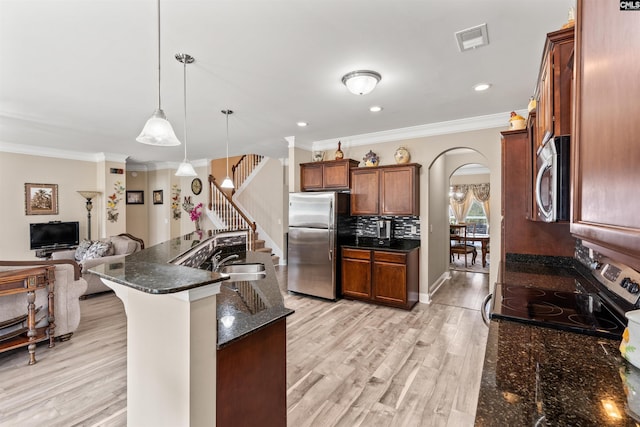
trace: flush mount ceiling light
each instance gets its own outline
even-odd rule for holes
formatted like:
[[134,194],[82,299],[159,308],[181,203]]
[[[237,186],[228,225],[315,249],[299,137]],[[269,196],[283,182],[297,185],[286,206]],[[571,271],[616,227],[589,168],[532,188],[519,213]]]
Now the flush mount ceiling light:
[[375,71],[363,70],[351,72],[342,77],[342,82],[353,94],[362,95],[370,93],[381,79],[381,75]]
[[487,83],[481,83],[474,86],[474,88],[475,91],[483,91],[488,90],[491,86],[491,84]]
[[229,176],[228,172],[229,170],[229,130],[228,121],[229,115],[233,114],[232,110],[226,109],[228,110],[222,110],[221,112],[226,115],[226,172],[227,174],[221,185],[222,188],[231,189],[235,188],[233,182]]
[[369,108],[369,111],[372,112],[379,112],[383,110],[383,108],[379,106],[373,106]]
[[194,58],[187,54],[176,54],[175,58],[184,65],[184,77],[183,81],[184,87],[184,160],[179,166],[174,176],[198,176],[193,166],[187,158],[187,99],[186,76],[186,65],[194,62]]
[[146,123],[141,133],[136,139],[138,142],[150,145],[163,146],[173,146],[180,145],[180,142],[177,138],[171,125],[167,119],[165,114],[161,108],[161,101],[160,86],[161,78],[160,55],[161,51],[160,46],[160,0],[157,1],[158,15],[158,106],[151,117]]

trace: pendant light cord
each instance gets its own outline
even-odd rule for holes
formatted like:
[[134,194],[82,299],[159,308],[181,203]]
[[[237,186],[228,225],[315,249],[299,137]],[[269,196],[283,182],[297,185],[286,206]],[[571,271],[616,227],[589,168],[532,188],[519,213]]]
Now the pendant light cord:
[[228,122],[229,114],[230,110],[228,109],[227,108],[226,117],[226,176],[229,176],[229,136],[228,127],[229,129]]
[[184,158],[186,163],[187,157],[187,88],[186,77],[187,59],[185,58],[183,62],[184,66],[183,80],[184,90],[184,151],[185,153]]
[[160,16],[160,0],[157,0],[157,6],[158,14],[157,12],[158,24],[157,26],[158,30],[158,109],[161,110],[161,39],[161,31],[160,27],[161,23]]

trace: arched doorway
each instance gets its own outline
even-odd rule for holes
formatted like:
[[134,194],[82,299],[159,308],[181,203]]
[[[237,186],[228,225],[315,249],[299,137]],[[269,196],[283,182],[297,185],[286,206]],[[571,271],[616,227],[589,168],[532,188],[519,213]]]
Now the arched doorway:
[[[446,286],[450,277],[449,266],[450,261],[449,252],[450,247],[449,212],[449,195],[451,179],[455,171],[466,165],[478,164],[483,166],[489,173],[485,174],[487,183],[491,175],[491,163],[482,153],[470,148],[458,147],[442,151],[429,166],[428,210],[429,224],[428,245],[429,249],[428,266],[430,283],[437,284],[430,291],[431,296],[442,286]],[[499,212],[499,199],[491,200],[492,211]]]

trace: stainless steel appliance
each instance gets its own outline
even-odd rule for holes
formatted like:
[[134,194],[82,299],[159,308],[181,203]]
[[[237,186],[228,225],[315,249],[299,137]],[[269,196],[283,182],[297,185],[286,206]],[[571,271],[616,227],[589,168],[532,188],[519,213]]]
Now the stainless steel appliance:
[[598,262],[592,262],[590,273],[569,266],[563,267],[553,267],[559,280],[575,280],[576,291],[570,292],[552,290],[519,283],[497,283],[493,297],[494,301],[491,318],[503,319],[573,332],[616,339],[620,339],[626,325],[625,312],[640,308],[640,273],[622,264],[607,258],[600,258]]
[[376,230],[377,228],[377,238],[383,240],[387,240],[391,239],[392,220],[378,220]]
[[569,182],[570,170],[570,152],[569,135],[554,137],[548,132],[537,154],[537,169],[535,193],[539,216],[544,222],[569,221],[570,197],[570,186]]
[[309,295],[335,300],[339,294],[339,240],[343,237],[353,234],[349,222],[349,194],[333,192],[305,192],[303,193],[290,193],[289,198],[288,259],[288,290]]

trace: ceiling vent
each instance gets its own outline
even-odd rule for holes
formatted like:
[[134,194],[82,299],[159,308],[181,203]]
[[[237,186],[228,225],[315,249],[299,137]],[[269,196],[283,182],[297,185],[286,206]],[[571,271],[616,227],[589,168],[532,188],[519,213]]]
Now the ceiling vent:
[[485,23],[480,25],[456,32],[455,34],[459,49],[461,52],[490,44],[489,43],[488,38],[487,25]]

